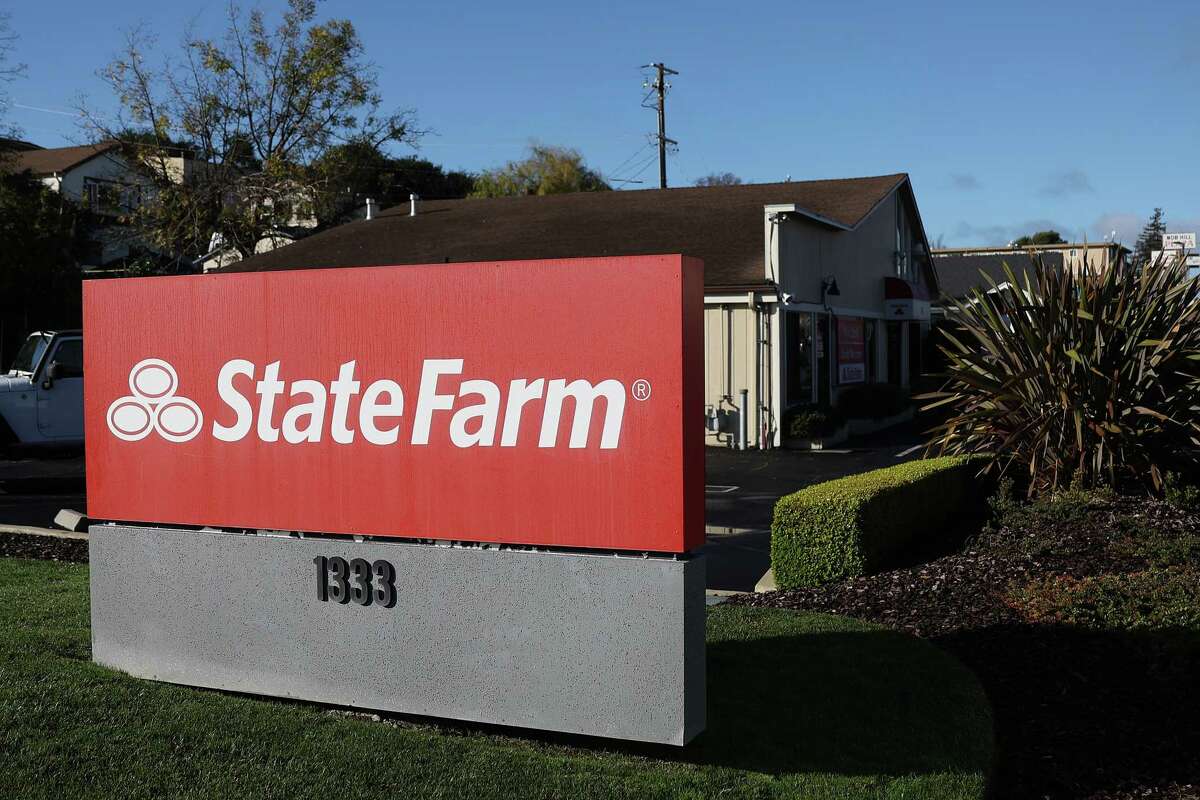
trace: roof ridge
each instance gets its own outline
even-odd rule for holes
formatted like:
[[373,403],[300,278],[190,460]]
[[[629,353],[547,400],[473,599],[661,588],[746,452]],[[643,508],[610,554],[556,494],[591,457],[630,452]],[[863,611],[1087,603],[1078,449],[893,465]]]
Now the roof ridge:
[[[676,187],[569,192],[540,195],[533,194],[486,197],[439,198],[424,199],[420,202],[439,203],[479,202],[483,201],[508,202],[533,200],[552,201],[586,196],[603,195],[641,197],[654,192],[670,193],[687,192],[702,193],[724,191],[740,191],[773,187],[803,187],[828,184],[838,184],[895,179],[888,188],[888,192],[911,176],[906,172],[878,175],[756,183],[747,183],[719,186],[680,186]],[[408,204],[400,202],[381,210],[379,216],[407,215]]]

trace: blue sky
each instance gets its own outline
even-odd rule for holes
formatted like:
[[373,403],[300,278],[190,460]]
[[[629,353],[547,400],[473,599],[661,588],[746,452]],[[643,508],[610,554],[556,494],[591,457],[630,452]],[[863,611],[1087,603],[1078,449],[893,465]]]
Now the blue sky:
[[[644,62],[662,61],[679,70],[668,99],[668,134],[681,144],[668,163],[671,185],[682,185],[713,171],[730,171],[752,182],[910,172],[929,237],[951,245],[1002,244],[1023,233],[1050,226],[1072,239],[1098,240],[1114,229],[1129,244],[1154,206],[1164,206],[1170,231],[1200,228],[1200,2],[1110,2],[806,2],[777,4],[626,2],[574,6],[560,2],[411,3],[326,0],[320,13],[353,20],[378,71],[386,102],[416,109],[423,125],[436,131],[421,144],[421,155],[452,168],[480,169],[519,156],[530,140],[576,147],[608,178],[626,178],[644,164],[640,178],[655,186],[656,170],[646,136],[655,126],[654,112],[640,108]],[[118,50],[121,30],[142,22],[159,34],[162,45],[174,44],[190,18],[200,31],[218,32],[225,3],[206,0],[185,4],[191,17],[179,15],[178,4],[146,0],[101,4],[63,1],[22,4],[11,10],[19,60],[28,64],[28,77],[12,85],[10,118],[33,140],[50,147],[80,141],[70,110],[81,93],[100,109],[114,102],[94,73]]]

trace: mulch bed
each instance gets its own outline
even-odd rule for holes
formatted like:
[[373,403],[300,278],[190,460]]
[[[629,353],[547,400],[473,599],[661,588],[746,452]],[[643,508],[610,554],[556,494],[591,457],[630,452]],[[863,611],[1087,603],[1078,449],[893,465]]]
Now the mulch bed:
[[48,536],[16,533],[0,533],[0,557],[39,559],[76,563],[88,563],[88,544],[87,540],[68,539]]
[[959,551],[922,565],[813,588],[735,597],[733,603],[837,613],[883,624],[933,641],[953,653],[977,674],[994,707],[998,754],[992,794],[999,798],[1200,798],[1200,648],[1181,648],[1152,633],[1135,634],[1029,622],[1005,599],[1010,588],[1043,577],[1061,575],[1076,577],[1137,571],[1149,564],[1121,545],[1140,529],[1192,536],[1200,529],[1200,521],[1163,503],[1122,499],[1088,511],[1084,520],[1036,520],[1032,526],[983,531]]

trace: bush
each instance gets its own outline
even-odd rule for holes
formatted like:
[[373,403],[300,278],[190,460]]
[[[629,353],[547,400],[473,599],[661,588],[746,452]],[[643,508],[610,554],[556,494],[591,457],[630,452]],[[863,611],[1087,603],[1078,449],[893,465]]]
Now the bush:
[[909,393],[902,387],[886,383],[873,383],[849,387],[839,392],[837,404],[839,411],[849,418],[859,418],[880,419],[901,413],[910,406]]
[[1111,505],[1116,495],[1106,489],[1092,490],[1069,489],[1041,496],[1032,501],[1025,502],[1018,497],[1012,481],[1007,477],[1000,480],[997,491],[987,500],[991,513],[990,527],[1037,530],[1064,523],[1087,524],[1093,514],[1106,511]]
[[956,513],[980,497],[974,477],[981,465],[965,457],[947,457],[909,462],[808,487],[781,499],[775,506],[771,540],[771,559],[776,583],[781,589],[812,586],[843,578],[869,574],[889,565],[890,560],[910,547],[920,536],[935,534]]
[[1177,473],[1171,472],[1166,474],[1164,484],[1164,495],[1167,502],[1178,509],[1189,512],[1200,512],[1200,487],[1187,481]]
[[1181,567],[1165,568],[1156,568],[1134,573],[1083,577],[1055,576],[1036,581],[1010,591],[1008,601],[1023,617],[1032,622],[1066,624],[1101,630],[1158,631],[1177,629],[1200,630],[1200,576],[1192,569]]
[[816,439],[833,434],[845,423],[844,417],[835,409],[808,405],[791,407],[784,413],[784,430],[787,437],[798,439]]
[[948,315],[958,330],[943,332],[941,349],[947,360],[947,384],[941,391],[922,397],[933,401],[925,409],[946,405],[953,413],[937,428],[932,447],[943,454],[987,454],[995,456],[993,469],[1030,476],[1028,495],[1050,494],[1070,486],[1078,488],[1142,486],[1160,492],[1168,468],[1193,473],[1200,467],[1193,445],[1200,442],[1200,421],[1193,410],[1200,402],[1200,281],[1191,280],[1182,259],[1162,259],[1144,266],[1075,271],[1048,268],[1036,257],[1033,272],[1020,281],[1006,265],[1004,281],[986,293],[976,290],[965,301],[955,301]]

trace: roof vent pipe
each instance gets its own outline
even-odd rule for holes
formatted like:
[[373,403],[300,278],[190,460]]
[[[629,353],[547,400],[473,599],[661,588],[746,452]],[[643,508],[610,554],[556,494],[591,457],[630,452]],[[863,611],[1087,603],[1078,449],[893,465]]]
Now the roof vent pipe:
[[417,204],[419,199],[419,195],[415,193],[410,193],[410,216],[417,216]]
[[366,212],[365,219],[370,220],[374,219],[376,215],[376,201],[371,198],[367,198],[365,202],[366,204]]

